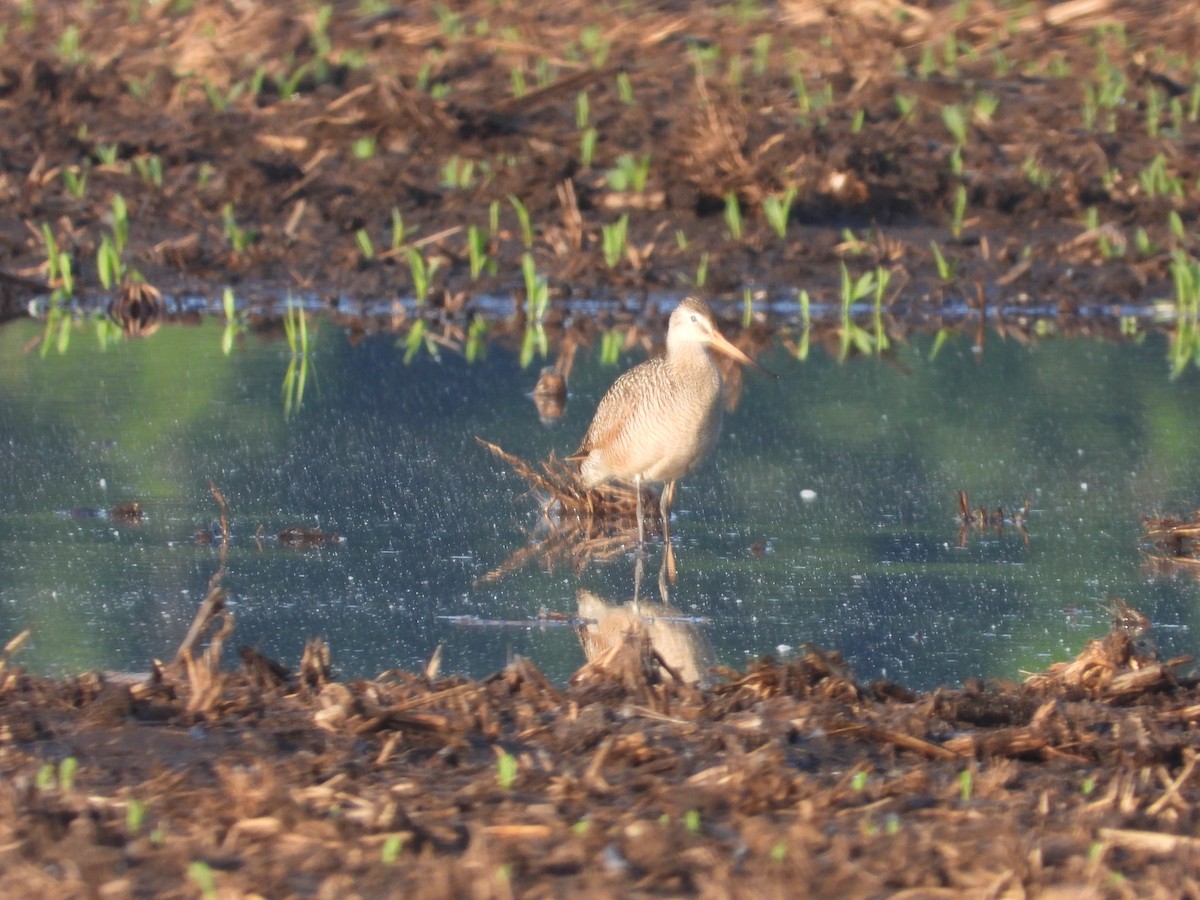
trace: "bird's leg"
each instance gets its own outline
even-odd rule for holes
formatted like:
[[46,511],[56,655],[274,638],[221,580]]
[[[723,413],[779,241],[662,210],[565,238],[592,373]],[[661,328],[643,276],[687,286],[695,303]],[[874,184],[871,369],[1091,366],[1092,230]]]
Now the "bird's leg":
[[665,485],[660,498],[660,512],[662,519],[664,542],[665,546],[664,555],[664,564],[669,581],[674,584],[676,580],[676,569],[672,543],[670,536],[669,522],[676,484],[674,480]]
[[644,553],[639,551],[635,559],[634,582],[633,604],[635,612],[640,616],[640,589],[644,574]]
[[643,503],[642,502],[641,475],[637,474],[634,478],[638,532],[638,537],[639,551],[644,545]]

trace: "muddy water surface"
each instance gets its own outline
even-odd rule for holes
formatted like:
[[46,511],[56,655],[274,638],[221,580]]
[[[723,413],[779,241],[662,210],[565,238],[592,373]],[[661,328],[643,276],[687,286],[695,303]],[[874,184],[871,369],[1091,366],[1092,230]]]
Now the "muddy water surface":
[[[443,669],[482,677],[521,653],[558,679],[580,666],[584,654],[571,626],[534,624],[541,612],[576,614],[582,588],[593,618],[599,601],[623,605],[635,589],[632,556],[577,573],[528,567],[491,584],[475,583],[537,533],[538,505],[523,483],[475,444],[478,434],[529,460],[573,450],[615,368],[601,365],[595,347],[580,353],[565,418],[544,426],[527,396],[536,374],[495,345],[473,364],[454,354],[419,355],[408,365],[393,337],[368,338],[354,347],[328,323],[320,327],[301,407],[285,416],[283,383],[291,356],[283,342],[246,340],[224,355],[219,324],[165,329],[151,339],[107,348],[79,332],[65,354],[21,351],[40,326],[22,321],[0,330],[0,634],[35,630],[22,661],[35,671],[62,672],[98,667],[139,670],[174,651],[220,563],[218,545],[196,539],[219,521],[210,478],[228,500],[232,534],[225,581],[237,620],[236,639],[292,664],[308,636],[325,636],[342,675],[371,675],[392,667],[419,668],[438,644],[444,645]],[[1170,652],[1194,651],[1200,588],[1193,579],[1150,573],[1140,549],[1140,513],[1189,513],[1200,497],[1200,396],[1195,371],[1169,381],[1163,341],[1114,344],[1062,340],[1026,347],[992,338],[978,355],[967,338],[949,340],[934,356],[928,339],[901,348],[894,361],[835,362],[818,350],[802,363],[777,347],[762,360],[781,376],[777,382],[751,373],[739,408],[729,415],[714,458],[680,485],[674,522],[680,575],[666,620],[693,649],[696,662],[737,664],[812,642],[844,651],[861,678],[889,677],[919,689],[976,675],[1012,677],[1070,655],[1109,626],[1105,595],[1117,593],[1152,618],[1155,638]],[[968,490],[972,506],[1032,507],[1027,526],[961,532],[955,495]],[[302,550],[275,537],[292,525],[337,532],[341,541]],[[142,504],[141,523],[125,522],[108,511],[129,500]],[[660,547],[650,547],[646,591],[653,600]]]

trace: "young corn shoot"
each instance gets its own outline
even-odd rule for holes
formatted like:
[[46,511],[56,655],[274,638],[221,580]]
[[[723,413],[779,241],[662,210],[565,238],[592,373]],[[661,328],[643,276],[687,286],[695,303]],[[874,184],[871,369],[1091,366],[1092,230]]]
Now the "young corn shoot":
[[724,219],[730,236],[734,241],[741,241],[743,234],[743,225],[740,205],[736,193],[731,191],[725,195]]
[[774,194],[767,197],[762,201],[762,208],[769,225],[780,241],[786,240],[786,234],[790,215],[790,211],[797,192],[795,186],[791,186],[782,194]]
[[543,324],[544,317],[549,305],[549,291],[547,279],[537,273],[535,260],[530,252],[524,252],[521,263],[526,295],[526,328],[519,359],[522,367],[528,366],[532,361],[535,350],[544,357],[548,351],[548,343]]
[[508,199],[517,215],[522,238],[522,244],[526,250],[531,250],[533,245],[533,232],[530,215],[529,211],[519,198],[509,193]]
[[614,270],[621,263],[625,256],[628,225],[628,213],[623,213],[616,223],[602,225],[602,245],[604,260],[607,267]]

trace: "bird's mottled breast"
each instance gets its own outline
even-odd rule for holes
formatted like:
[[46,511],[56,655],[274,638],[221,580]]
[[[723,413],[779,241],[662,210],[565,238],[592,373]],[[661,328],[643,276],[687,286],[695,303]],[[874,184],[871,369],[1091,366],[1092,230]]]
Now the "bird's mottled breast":
[[594,485],[613,477],[630,481],[640,475],[645,482],[670,481],[682,475],[708,453],[719,432],[721,380],[716,367],[705,357],[701,365],[685,366],[672,365],[658,357],[630,370],[619,378],[602,401],[583,445],[589,452],[580,469],[585,482]]

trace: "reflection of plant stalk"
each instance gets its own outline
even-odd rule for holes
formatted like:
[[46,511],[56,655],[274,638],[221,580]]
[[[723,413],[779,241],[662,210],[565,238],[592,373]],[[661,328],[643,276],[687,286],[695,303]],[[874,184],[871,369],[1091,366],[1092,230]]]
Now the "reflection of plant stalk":
[[307,376],[309,357],[303,353],[292,356],[289,362],[283,385],[284,405],[285,417],[289,417],[301,408]]
[[1175,330],[1171,337],[1170,351],[1171,377],[1177,378],[1191,360],[1200,366],[1200,262],[1181,251],[1176,251],[1172,256],[1170,268],[1176,295]]
[[284,330],[291,354],[283,385],[284,405],[285,417],[289,417],[293,412],[298,411],[301,405],[308,372],[310,343],[306,317],[302,309],[289,298],[288,304],[284,320]]

